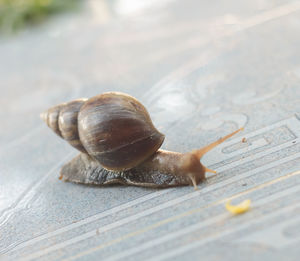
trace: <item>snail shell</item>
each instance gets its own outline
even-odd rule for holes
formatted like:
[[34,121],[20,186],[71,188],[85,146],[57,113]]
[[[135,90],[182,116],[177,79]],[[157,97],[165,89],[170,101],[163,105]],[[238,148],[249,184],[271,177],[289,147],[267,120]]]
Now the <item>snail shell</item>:
[[66,103],[55,106],[49,109],[45,112],[41,114],[41,117],[52,130],[59,136],[68,142],[72,146],[82,152],[86,153],[87,151],[83,146],[80,140],[78,130],[78,114],[80,109],[87,99],[82,98]]
[[150,187],[163,187],[185,185],[191,184],[197,190],[197,184],[205,179],[205,173],[214,171],[203,166],[200,161],[203,155],[234,135],[244,128],[239,129],[202,148],[185,153],[172,152],[159,149],[164,139],[164,135],[155,128],[148,113],[142,104],[134,98],[126,94],[115,92],[109,92],[87,99],[79,99],[53,107],[41,115],[42,118],[53,131],[82,153],[63,166],[61,170],[61,178],[67,181],[89,184],[103,185],[117,183]]
[[53,107],[41,115],[44,120],[53,131],[67,141],[74,147],[82,152],[87,153],[96,160],[104,167],[110,170],[121,171],[133,168],[138,165],[159,149],[164,140],[164,135],[159,132],[154,126],[148,113],[144,106],[136,99],[126,94],[115,92],[109,92],[92,97],[89,99],[80,99]]

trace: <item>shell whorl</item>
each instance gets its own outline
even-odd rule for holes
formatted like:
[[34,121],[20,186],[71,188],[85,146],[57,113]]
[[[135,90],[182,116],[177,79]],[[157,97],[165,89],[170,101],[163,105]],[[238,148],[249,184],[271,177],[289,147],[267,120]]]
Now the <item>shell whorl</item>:
[[154,126],[148,113],[144,106],[132,96],[123,93],[113,92],[108,92],[93,97],[86,101],[80,110],[78,117],[78,126],[80,139],[83,145],[86,149],[89,155],[98,160],[103,167],[110,170],[121,171],[133,168],[145,160],[159,149],[164,140],[164,135],[159,132]]
[[87,153],[81,142],[79,137],[78,128],[78,114],[80,109],[87,99],[83,98],[79,99],[52,107],[40,115],[43,120],[45,121],[49,128],[51,128],[57,135],[61,137],[65,140],[72,146],[82,152]]
[[155,128],[147,111],[143,105],[133,97],[124,93],[112,92],[108,92],[93,97],[89,99],[81,99],[58,105],[50,109],[41,115],[41,117],[53,131],[67,141],[74,147],[82,152],[89,154],[92,158],[96,159],[103,167],[109,170],[121,171],[130,169],[138,165],[156,152],[160,147],[164,140],[164,135]]

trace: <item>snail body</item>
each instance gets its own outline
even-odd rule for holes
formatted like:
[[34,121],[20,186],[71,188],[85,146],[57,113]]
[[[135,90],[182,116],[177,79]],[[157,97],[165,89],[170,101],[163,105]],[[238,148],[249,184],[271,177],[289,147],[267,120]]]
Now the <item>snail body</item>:
[[145,107],[136,99],[126,94],[115,92],[109,92],[86,99],[80,99],[52,107],[40,116],[54,132],[67,141],[70,145],[79,150],[80,154],[62,167],[61,176],[67,181],[89,184],[105,185],[115,183],[119,183],[150,187],[163,187],[193,184],[196,189],[198,183],[205,179],[205,172],[213,172],[202,165],[200,159],[204,154],[242,129],[240,129],[203,148],[187,153],[172,152],[159,149],[164,140],[164,136],[155,128]]

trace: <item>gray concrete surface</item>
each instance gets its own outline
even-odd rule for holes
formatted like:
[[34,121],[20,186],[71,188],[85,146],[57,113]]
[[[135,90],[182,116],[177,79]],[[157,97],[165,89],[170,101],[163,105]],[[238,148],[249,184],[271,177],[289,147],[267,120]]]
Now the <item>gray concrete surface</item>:
[[[43,25],[10,38],[0,38],[0,122],[0,260],[299,260],[300,188],[300,5],[300,1],[198,1],[194,0],[134,1],[94,1],[89,1],[79,13],[60,16]],[[89,97],[105,91],[124,91],[140,99],[148,109],[157,128],[167,135],[163,148],[183,152],[200,147],[244,125],[245,131],[203,157],[204,164],[218,171],[218,175],[211,177],[194,192],[192,186],[160,190],[125,186],[93,187],[61,182],[58,178],[60,166],[78,153],[49,130],[39,118],[39,113],[53,105],[81,97]],[[233,216],[225,210],[224,204],[231,197],[236,204],[247,198],[252,200],[251,210],[241,216]],[[247,142],[240,142],[245,137]]]

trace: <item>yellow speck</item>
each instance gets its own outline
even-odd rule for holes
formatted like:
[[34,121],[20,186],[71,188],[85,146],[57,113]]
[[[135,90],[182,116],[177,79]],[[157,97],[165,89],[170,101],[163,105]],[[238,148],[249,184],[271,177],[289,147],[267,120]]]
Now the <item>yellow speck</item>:
[[227,210],[233,214],[241,214],[249,210],[251,202],[251,201],[249,198],[248,200],[244,200],[244,201],[237,205],[231,205],[231,201],[228,201],[225,206]]

